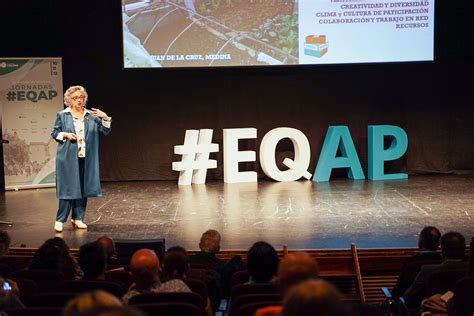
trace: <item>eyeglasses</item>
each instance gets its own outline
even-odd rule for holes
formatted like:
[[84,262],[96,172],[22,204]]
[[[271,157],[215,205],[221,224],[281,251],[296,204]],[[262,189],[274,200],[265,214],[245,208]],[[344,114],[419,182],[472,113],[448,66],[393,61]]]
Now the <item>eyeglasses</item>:
[[83,96],[77,96],[70,98],[74,101],[80,100],[79,99],[83,100],[86,98]]

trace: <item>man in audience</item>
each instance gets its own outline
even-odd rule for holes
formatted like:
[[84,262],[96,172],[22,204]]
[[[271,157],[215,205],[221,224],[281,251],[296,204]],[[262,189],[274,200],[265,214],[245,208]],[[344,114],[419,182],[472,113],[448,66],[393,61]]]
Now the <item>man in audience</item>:
[[467,263],[463,261],[465,254],[465,239],[463,235],[457,232],[448,232],[441,237],[441,249],[443,262],[439,264],[430,264],[422,266],[412,285],[407,290],[404,294],[404,298],[408,307],[413,308],[419,307],[427,288],[427,283],[431,275],[438,272],[460,270],[467,270]]
[[169,283],[171,282],[160,283],[160,263],[156,254],[153,250],[145,249],[140,249],[134,253],[131,259],[130,269],[131,269],[133,284],[127,293],[123,296],[122,300],[127,304],[132,297],[143,293],[160,292],[192,292],[183,282],[179,283],[175,282]]
[[78,259],[80,267],[84,275],[83,280],[105,280],[104,274],[106,270],[107,266],[107,261],[106,254],[104,250],[101,245],[97,242],[91,242],[84,245],[80,247],[78,255]]
[[119,260],[118,262],[117,255],[114,240],[106,235],[103,235],[96,240],[97,243],[102,246],[106,253],[107,259],[107,265],[108,267],[116,265],[120,265]]
[[244,269],[244,265],[240,257],[241,256],[235,256],[227,262],[221,260],[216,256],[220,249],[221,234],[216,230],[210,229],[203,233],[200,240],[199,247],[201,251],[195,255],[189,258],[191,264],[198,264],[206,266],[218,272],[221,279],[220,282],[220,293],[223,293],[223,296],[229,296],[230,278],[234,272]]
[[249,273],[250,278],[248,283],[268,283],[273,281],[276,276],[278,268],[279,260],[278,256],[274,247],[268,243],[263,241],[259,241],[254,244],[249,250],[247,254],[247,269]]
[[203,233],[200,240],[199,247],[201,251],[195,255],[190,257],[190,263],[205,265],[217,271],[221,272],[224,268],[225,262],[219,259],[216,255],[219,252],[220,248],[221,234],[216,230],[211,229]]
[[[439,246],[439,242],[441,235],[440,231],[436,227],[430,226],[425,226],[419,234],[418,245],[420,252],[406,259],[403,263],[400,275],[395,286],[392,290],[392,297],[396,299],[403,295],[406,290],[410,287],[423,263],[429,264],[440,263],[441,261],[441,257],[437,250]],[[417,268],[416,271],[409,271],[409,269]],[[417,266],[416,261],[421,264]],[[414,263],[416,267],[413,266]]]
[[[318,277],[319,271],[319,266],[316,260],[307,253],[301,252],[287,254],[288,255],[281,260],[278,270],[279,289],[282,297],[284,298],[288,291],[293,287],[305,281],[319,278]],[[255,316],[267,316],[280,315],[283,306],[269,306],[267,307],[258,309],[255,314]]]

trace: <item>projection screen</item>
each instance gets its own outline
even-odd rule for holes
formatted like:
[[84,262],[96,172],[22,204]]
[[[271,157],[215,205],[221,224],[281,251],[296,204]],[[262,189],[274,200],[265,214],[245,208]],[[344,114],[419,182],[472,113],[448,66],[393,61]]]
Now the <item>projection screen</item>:
[[369,63],[421,61],[432,61],[434,53],[434,0],[419,1],[407,0],[176,0],[172,1],[156,0],[122,0],[123,44],[124,68],[180,67],[258,66]]

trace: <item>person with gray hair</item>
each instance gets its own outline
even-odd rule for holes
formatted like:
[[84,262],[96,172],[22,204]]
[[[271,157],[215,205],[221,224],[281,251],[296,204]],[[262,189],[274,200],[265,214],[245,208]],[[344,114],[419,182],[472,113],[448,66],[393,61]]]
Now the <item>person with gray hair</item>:
[[202,234],[199,244],[200,252],[192,256],[190,256],[189,261],[191,265],[196,264],[205,266],[217,272],[220,277],[220,288],[217,290],[224,295],[228,295],[230,290],[230,279],[233,273],[239,270],[244,270],[244,264],[240,256],[235,256],[226,262],[218,258],[217,255],[220,249],[221,235],[217,230],[211,229]]
[[161,267],[160,262],[155,252],[149,249],[140,249],[135,252],[131,258],[130,267],[133,283],[127,292],[122,298],[122,301],[126,304],[128,304],[131,298],[137,295],[147,293],[176,292],[191,292],[188,286],[181,280],[176,279],[162,283],[160,280]]
[[100,183],[99,164],[99,133],[106,135],[111,132],[111,118],[104,112],[96,108],[85,109],[88,99],[87,91],[81,86],[72,86],[65,91],[64,98],[64,103],[67,107],[62,111],[58,112],[51,134],[52,138],[58,143],[56,158],[56,193],[59,203],[54,230],[58,232],[63,232],[63,225],[67,220],[69,213],[72,209],[71,223],[74,228],[86,229],[87,225],[83,221],[88,197],[98,197],[102,195]]
[[217,253],[219,252],[220,248],[221,237],[220,233],[216,230],[210,229],[203,233],[199,243],[199,247],[201,251],[197,254],[190,257],[190,264],[196,264],[205,265],[219,272],[221,272],[225,265],[225,262],[221,260],[217,257]]

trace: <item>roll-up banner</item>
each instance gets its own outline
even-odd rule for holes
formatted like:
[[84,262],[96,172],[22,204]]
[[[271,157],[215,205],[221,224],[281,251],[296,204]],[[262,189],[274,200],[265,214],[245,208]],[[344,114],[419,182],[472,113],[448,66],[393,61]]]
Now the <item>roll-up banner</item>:
[[64,108],[63,103],[62,69],[61,58],[0,58],[0,108],[2,117],[1,121],[5,183],[5,190],[12,190],[55,186],[55,160],[56,144],[50,135],[56,113]]

